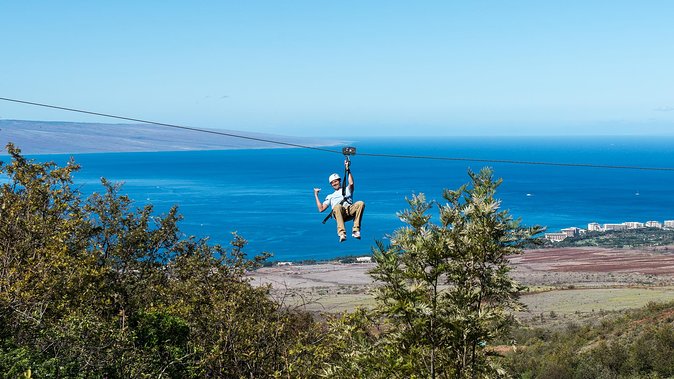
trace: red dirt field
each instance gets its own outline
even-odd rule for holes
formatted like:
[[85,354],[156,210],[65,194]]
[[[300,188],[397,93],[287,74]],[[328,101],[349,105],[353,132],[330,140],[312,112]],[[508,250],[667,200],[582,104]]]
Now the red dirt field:
[[[518,282],[528,286],[566,286],[599,287],[639,285],[674,285],[674,246],[638,249],[578,248],[568,248],[528,250],[521,254],[510,258],[513,269],[511,273]],[[268,284],[280,291],[294,290],[311,291],[316,288],[347,293],[362,293],[375,284],[367,272],[374,267],[374,263],[356,264],[342,264],[333,262],[324,264],[268,267],[257,270],[250,275],[254,283],[259,285]]]
[[582,248],[566,248],[529,250],[520,255],[511,258],[511,262],[517,267],[529,271],[605,273],[630,273],[652,275],[674,275],[674,248],[670,247],[649,248],[648,250],[600,248],[584,247]]
[[[674,246],[637,249],[616,249],[583,247],[529,250],[520,255],[510,257],[512,268],[510,275],[519,283],[528,288],[522,299],[529,309],[520,317],[532,319],[551,312],[576,318],[585,315],[595,318],[595,310],[615,310],[640,307],[651,301],[673,301],[672,289],[674,285]],[[357,306],[367,306],[374,301],[370,291],[378,284],[367,274],[376,264],[344,264],[334,262],[325,264],[278,266],[262,268],[251,273],[252,283],[258,285],[270,285],[275,296],[289,304],[301,304],[307,309],[319,312],[335,312],[353,309]],[[566,316],[558,322],[568,322]],[[547,317],[546,323],[553,322]]]

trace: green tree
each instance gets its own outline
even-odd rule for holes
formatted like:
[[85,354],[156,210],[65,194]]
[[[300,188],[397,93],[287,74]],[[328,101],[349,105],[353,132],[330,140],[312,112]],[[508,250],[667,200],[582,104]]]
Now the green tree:
[[[96,193],[84,200],[73,185],[71,174],[79,168],[73,161],[63,168],[51,163],[38,163],[25,159],[13,145],[7,146],[12,161],[0,164],[0,365],[0,377],[20,377],[26,375],[41,377],[124,378],[131,377],[287,377],[297,366],[301,356],[287,352],[314,339],[317,329],[309,315],[288,310],[269,296],[269,287],[252,287],[246,274],[266,260],[267,253],[248,259],[244,251],[246,240],[236,234],[229,249],[192,237],[181,239],[177,224],[181,217],[175,207],[164,216],[154,216],[151,204],[135,209],[132,200],[120,193],[120,187],[102,179],[103,193]],[[307,359],[303,367],[311,378],[313,360]]]
[[102,273],[94,263],[96,258],[87,251],[91,227],[82,208],[79,192],[72,188],[71,173],[79,168],[72,160],[64,167],[58,167],[53,163],[38,164],[25,159],[17,148],[10,144],[7,149],[12,161],[0,165],[0,173],[7,178],[0,189],[0,321],[0,335],[3,339],[3,348],[17,360],[6,370],[15,376],[29,368],[28,363],[43,362],[45,366],[58,372],[68,369],[68,365],[58,365],[67,344],[56,341],[53,337],[62,332],[64,325],[57,322],[68,317],[72,309],[83,303],[96,302],[95,296]]
[[[390,247],[379,243],[374,255],[377,265],[370,275],[381,284],[376,291],[376,312],[381,318],[384,330],[376,350],[385,354],[381,360],[380,374],[385,377],[477,378],[504,374],[489,357],[493,354],[489,347],[490,342],[506,335],[513,322],[513,311],[520,309],[518,294],[522,288],[509,275],[510,265],[507,257],[520,253],[523,245],[531,242],[533,236],[543,231],[540,227],[523,228],[510,216],[507,210],[501,210],[501,202],[493,197],[502,180],[493,180],[491,169],[483,169],[479,173],[469,172],[471,183],[456,190],[444,190],[445,203],[427,202],[423,193],[409,199],[410,209],[400,212],[399,216],[408,226],[396,230],[390,239]],[[432,223],[430,212],[434,207],[438,209],[440,224]]]

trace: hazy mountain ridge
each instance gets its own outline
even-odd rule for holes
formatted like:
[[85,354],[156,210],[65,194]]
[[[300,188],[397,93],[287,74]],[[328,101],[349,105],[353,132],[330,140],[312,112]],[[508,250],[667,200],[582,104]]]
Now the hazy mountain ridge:
[[[124,124],[14,120],[0,120],[0,142],[3,148],[8,142],[14,143],[25,154],[58,154],[116,152],[136,152],[239,149],[274,148],[285,147],[284,145],[242,138],[148,124]],[[218,129],[203,129],[217,132],[307,146],[325,146],[341,144],[341,141],[302,137],[296,137]],[[4,150],[0,154],[7,154]]]

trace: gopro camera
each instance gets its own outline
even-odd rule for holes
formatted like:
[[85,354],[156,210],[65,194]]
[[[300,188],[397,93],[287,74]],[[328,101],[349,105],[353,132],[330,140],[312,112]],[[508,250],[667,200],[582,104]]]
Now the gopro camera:
[[343,147],[342,149],[342,153],[346,156],[355,155],[356,153],[356,148],[354,147]]

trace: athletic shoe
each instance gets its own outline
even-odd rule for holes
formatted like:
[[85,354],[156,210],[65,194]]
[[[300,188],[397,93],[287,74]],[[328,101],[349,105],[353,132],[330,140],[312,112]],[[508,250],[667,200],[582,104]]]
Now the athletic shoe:
[[339,237],[339,241],[340,243],[346,241],[347,237],[346,238],[346,234],[340,234]]
[[352,236],[353,237],[360,240],[361,236],[359,231],[353,231]]

